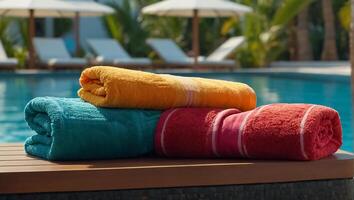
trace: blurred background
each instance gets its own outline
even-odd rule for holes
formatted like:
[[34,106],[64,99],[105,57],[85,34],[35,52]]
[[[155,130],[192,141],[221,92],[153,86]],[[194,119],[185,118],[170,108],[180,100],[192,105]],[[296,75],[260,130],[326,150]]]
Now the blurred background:
[[[234,53],[234,57],[239,63],[241,67],[267,67],[272,61],[279,60],[301,61],[314,60],[349,60],[349,54],[350,5],[348,0],[305,0],[301,1],[293,0],[237,0],[235,1],[251,7],[254,11],[240,17],[222,18],[200,18],[200,45],[201,55],[207,55],[229,37],[236,35],[242,35],[246,37],[246,43]],[[156,0],[95,0],[97,2],[106,4],[114,8],[115,12],[109,16],[100,17],[80,18],[80,27],[81,43],[83,50],[88,50],[85,41],[89,38],[114,38],[119,41],[128,52],[135,56],[146,56],[153,58],[157,55],[144,43],[148,37],[161,37],[173,39],[185,52],[189,52],[191,48],[191,40],[192,20],[183,18],[142,15],[140,10],[145,6],[159,1]],[[0,33],[1,39],[9,56],[22,57],[27,45],[27,19],[0,18]],[[63,37],[70,52],[75,52],[74,38],[72,29],[73,23],[72,19],[58,18],[36,18],[36,37]]]

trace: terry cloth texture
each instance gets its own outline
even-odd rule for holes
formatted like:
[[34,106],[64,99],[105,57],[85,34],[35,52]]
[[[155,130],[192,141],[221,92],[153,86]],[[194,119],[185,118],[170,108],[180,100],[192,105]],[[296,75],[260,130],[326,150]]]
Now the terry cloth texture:
[[160,111],[144,110],[110,109],[104,108],[98,108],[77,98],[66,98],[40,97],[32,100],[28,103],[25,109],[25,119],[30,127],[37,133],[28,138],[25,143],[25,150],[28,154],[51,160],[76,160],[99,159],[109,159],[125,157],[133,157],[153,152],[153,140],[156,124],[160,115]]
[[156,130],[155,139],[155,149],[159,155],[170,157],[224,157],[268,159],[311,160],[316,160],[330,155],[337,151],[342,143],[342,129],[338,113],[333,109],[324,106],[304,104],[272,104],[256,108],[252,111],[242,112],[236,109],[227,109],[183,108],[171,109],[164,112],[161,116]]
[[146,72],[110,67],[98,66],[85,69],[82,73],[80,79],[81,88],[78,93],[81,98],[97,106],[108,107],[133,108],[165,109],[177,107],[206,107],[227,108],[232,107],[237,108],[243,111],[254,109],[256,105],[256,95],[252,88],[245,84],[241,83],[226,81],[201,78],[183,77],[168,75],[155,74]]

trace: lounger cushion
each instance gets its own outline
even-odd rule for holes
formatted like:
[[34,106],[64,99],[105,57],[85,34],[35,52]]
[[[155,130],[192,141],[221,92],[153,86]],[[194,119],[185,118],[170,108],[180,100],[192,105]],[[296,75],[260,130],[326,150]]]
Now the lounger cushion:
[[87,41],[89,42],[88,43],[93,50],[95,54],[99,57],[103,57],[107,59],[113,60],[117,58],[124,59],[130,59],[131,57],[117,41],[113,39],[91,39]]
[[218,61],[208,60],[202,60],[204,61],[199,61],[199,64],[203,65],[207,65],[222,66],[235,66],[235,61],[233,60],[222,60]]
[[34,41],[34,45],[39,58],[42,61],[48,60],[54,58],[66,60],[64,59],[70,59],[71,57],[68,51],[67,50],[65,45],[62,39],[46,38],[36,38],[32,41]]
[[212,53],[205,59],[212,61],[220,61],[225,59],[236,49],[242,45],[242,44],[245,40],[243,36],[237,36],[239,37],[234,37],[230,38],[220,46]]
[[14,58],[8,58],[6,59],[0,59],[0,66],[2,66],[7,65],[5,66],[10,65],[17,65],[18,64],[18,60]]
[[71,66],[75,67],[80,66],[85,67],[88,63],[86,59],[82,58],[72,58],[68,51],[67,50],[63,40],[62,39],[52,38],[35,38],[34,41],[34,45],[36,49],[39,58],[41,62],[49,66],[60,66],[71,67]]
[[77,66],[78,65],[82,65],[83,67],[88,64],[87,60],[83,58],[70,58],[66,59],[62,58],[53,58],[49,59],[43,60],[44,63],[50,65],[48,66],[61,65],[73,65]]
[[8,57],[6,53],[2,43],[0,41],[0,66],[3,67],[12,67],[18,65],[18,60],[14,58],[8,58]]
[[[205,57],[198,57],[198,63],[201,65],[219,66],[235,66],[235,61],[230,59],[217,61],[209,60],[205,59]],[[194,58],[189,58],[188,60],[184,61],[176,62],[172,62],[168,64],[183,65],[193,65],[194,63]]]
[[97,63],[101,63],[115,65],[149,65],[151,64],[151,60],[147,58],[135,58],[131,57],[117,41],[113,39],[91,39],[87,41],[97,56],[95,60]]
[[176,45],[176,43],[169,39],[164,39],[152,38],[147,40],[147,44],[149,44],[165,61],[172,64],[175,63],[188,63],[189,61],[189,57],[182,51],[180,47]]
[[[155,39],[148,39],[147,42],[159,55],[163,60],[169,64],[178,65],[182,65],[186,66],[194,64],[194,58],[188,57],[172,40],[168,39],[159,39],[153,38]],[[243,37],[235,37],[230,39],[222,45],[208,57],[198,57],[198,61],[200,65],[221,66],[234,66],[235,62],[232,60],[225,60],[226,57],[245,40]]]
[[102,63],[119,64],[125,65],[123,64],[132,65],[150,65],[152,63],[150,59],[146,58],[131,58],[123,59],[125,58],[119,59],[120,58],[114,59],[105,58],[101,56],[100,56],[96,58],[96,62]]
[[0,42],[0,59],[2,60],[6,60],[8,57],[3,46],[2,42]]

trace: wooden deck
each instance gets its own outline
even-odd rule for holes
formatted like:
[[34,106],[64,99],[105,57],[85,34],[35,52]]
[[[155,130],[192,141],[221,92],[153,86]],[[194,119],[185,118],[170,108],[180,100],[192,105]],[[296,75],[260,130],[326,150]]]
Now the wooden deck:
[[21,144],[2,144],[0,147],[0,194],[9,193],[59,192],[64,191],[86,191],[155,188],[197,186],[239,184],[286,182],[311,180],[350,178],[354,176],[354,159],[352,154],[342,151],[337,152],[334,156],[318,161],[306,162],[284,161],[262,161],[226,159],[178,159],[144,158],[98,161],[62,162],[50,162],[30,157],[25,154]]

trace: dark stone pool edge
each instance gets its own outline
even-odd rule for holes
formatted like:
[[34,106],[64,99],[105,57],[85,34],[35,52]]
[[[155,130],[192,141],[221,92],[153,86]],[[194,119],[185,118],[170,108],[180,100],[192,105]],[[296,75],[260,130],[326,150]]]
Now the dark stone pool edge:
[[235,200],[244,199],[250,200],[254,199],[261,200],[275,200],[279,199],[284,200],[324,200],[328,199],[335,200],[354,200],[354,183],[353,179],[337,179],[335,180],[305,181],[301,182],[280,183],[260,184],[238,185],[213,186],[201,187],[164,188],[128,190],[104,191],[82,192],[39,193],[37,194],[22,194],[0,195],[0,200],[18,200],[22,199],[31,200],[55,200],[59,199],[64,200],[71,200],[75,199],[82,200],[87,200],[130,199],[136,200],[141,199],[145,200],[166,199],[175,200],[179,199],[184,200],[190,199],[217,200],[231,199]]

